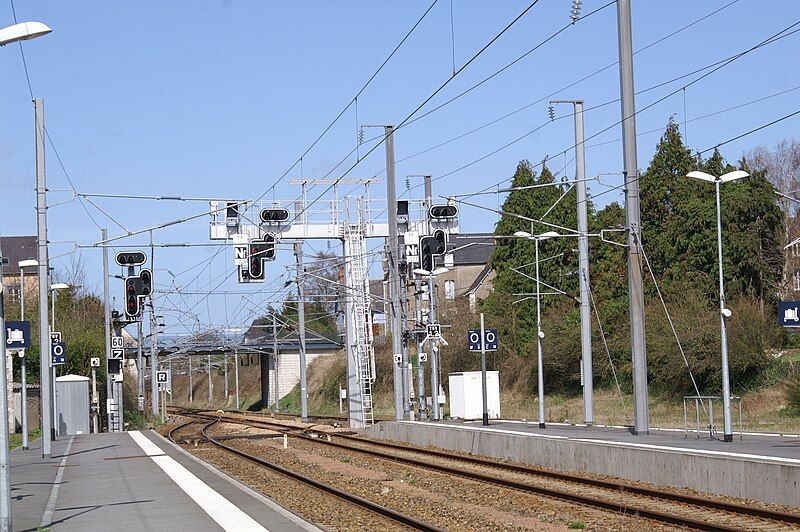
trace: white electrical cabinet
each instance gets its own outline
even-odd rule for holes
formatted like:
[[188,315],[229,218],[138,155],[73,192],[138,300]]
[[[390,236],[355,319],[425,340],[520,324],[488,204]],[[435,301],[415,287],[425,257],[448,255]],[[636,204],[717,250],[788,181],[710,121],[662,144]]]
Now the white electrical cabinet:
[[[481,376],[481,371],[450,373],[448,379],[450,399],[450,416],[463,419],[482,419],[483,413],[483,402]],[[488,418],[493,419],[500,419],[499,375],[499,371],[487,371],[487,394]]]

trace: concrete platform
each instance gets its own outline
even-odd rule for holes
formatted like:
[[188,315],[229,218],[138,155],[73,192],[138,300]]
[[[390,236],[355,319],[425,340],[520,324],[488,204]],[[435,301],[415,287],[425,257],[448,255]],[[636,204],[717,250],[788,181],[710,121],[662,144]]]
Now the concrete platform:
[[746,433],[741,440],[727,443],[709,439],[705,433],[698,439],[693,432],[685,439],[683,430],[653,430],[648,436],[635,436],[623,427],[596,427],[550,424],[543,430],[537,424],[515,421],[493,421],[487,428],[476,422],[440,422],[384,421],[363,431],[366,435],[425,446],[433,446],[568,471],[599,473],[661,485],[676,486],[796,507],[800,507],[800,438],[796,435],[777,435]]
[[11,454],[12,510],[13,530],[107,530],[124,528],[126,532],[167,529],[175,531],[220,530],[282,530],[294,531],[318,529],[282,507],[186,452],[152,431],[132,432],[65,437],[53,443],[52,460],[42,460],[40,441],[32,442],[30,451],[15,449]]

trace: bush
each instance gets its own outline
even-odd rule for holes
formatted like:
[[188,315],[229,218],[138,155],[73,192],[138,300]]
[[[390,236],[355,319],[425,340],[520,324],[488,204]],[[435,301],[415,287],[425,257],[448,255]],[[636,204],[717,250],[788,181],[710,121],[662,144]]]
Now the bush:
[[787,405],[794,413],[800,415],[800,375],[794,375],[785,383],[785,390]]

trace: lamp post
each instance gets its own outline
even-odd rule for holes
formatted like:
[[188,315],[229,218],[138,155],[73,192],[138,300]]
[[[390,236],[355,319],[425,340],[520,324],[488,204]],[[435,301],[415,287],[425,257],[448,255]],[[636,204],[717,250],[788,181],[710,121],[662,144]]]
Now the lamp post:
[[[27,415],[27,399],[26,360],[25,353],[23,349],[20,354],[21,382],[21,418],[22,442],[23,450],[29,450],[29,441]],[[30,259],[17,262],[20,272],[20,320],[24,320],[25,311],[24,306],[25,289],[24,272],[26,267],[37,267],[39,262],[34,259]],[[40,352],[42,343],[40,340]]]
[[739,180],[750,175],[746,171],[736,170],[720,176],[713,176],[707,173],[699,171],[688,172],[687,177],[709,182],[715,183],[716,203],[719,283],[719,297],[721,332],[721,350],[723,413],[724,424],[723,439],[726,442],[733,442],[730,387],[726,320],[731,316],[731,312],[725,305],[723,269],[722,234],[720,196],[720,184]]
[[[12,529],[9,439],[9,431],[8,422],[0,423],[0,530],[5,531]],[[0,46],[31,39],[45,35],[52,30],[44,24],[39,22],[24,22],[0,29]],[[5,364],[6,356],[5,320],[4,316],[2,286],[2,267],[0,264],[0,358],[3,362],[0,366],[0,381],[7,382],[6,368]],[[8,412],[8,395],[4,392],[0,397],[0,411]],[[45,438],[42,438],[43,452],[43,457],[50,458],[50,444],[44,442]]]
[[514,236],[534,240],[535,244],[536,293],[537,331],[537,370],[538,406],[539,428],[545,428],[544,391],[542,344],[541,342],[544,337],[541,324],[541,308],[540,285],[539,258],[539,242],[550,238],[562,236],[558,233],[553,231],[547,232],[537,235],[522,231],[514,232]]

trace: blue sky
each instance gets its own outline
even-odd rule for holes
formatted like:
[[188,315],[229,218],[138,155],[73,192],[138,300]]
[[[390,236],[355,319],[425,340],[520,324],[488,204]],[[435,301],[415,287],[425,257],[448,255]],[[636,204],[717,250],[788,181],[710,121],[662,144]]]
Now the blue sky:
[[[251,2],[210,0],[194,2],[74,2],[16,1],[17,19],[43,21],[55,29],[50,36],[23,44],[34,95],[45,99],[46,125],[76,189],[81,192],[257,198],[270,188],[354,95],[431,2]],[[396,133],[398,191],[403,193],[406,174],[445,175],[491,152],[548,121],[546,100],[465,138],[412,158],[407,157],[511,112],[617,60],[616,8],[612,5],[574,25],[512,67],[460,99]],[[303,177],[322,177],[355,147],[357,124],[399,123],[444,81],[457,69],[529,4],[525,2],[454,1],[451,38],[451,2],[440,0],[358,100],[358,123],[354,105],[302,161]],[[636,87],[641,90],[740,52],[799,20],[796,0],[740,0],[707,19],[635,56]],[[662,129],[671,115],[680,123],[797,87],[798,34],[749,54],[695,84],[638,115],[638,132]],[[0,48],[0,230],[4,236],[35,232],[33,110],[18,46]],[[509,178],[522,157],[537,162],[549,155],[551,169],[560,171],[571,158],[572,120],[558,120],[492,156],[435,182],[434,193],[446,195],[480,190]],[[527,51],[569,21],[569,0],[542,0],[439,93],[422,111],[451,98]],[[693,149],[703,149],[798,109],[799,89],[757,103],[687,123],[687,139]],[[634,48],[640,48],[731,2],[725,1],[633,2]],[[216,286],[233,269],[231,252],[208,248],[156,250],[156,265],[177,274],[200,263],[175,281],[186,293]],[[208,204],[94,200],[126,228],[134,230],[203,211]],[[163,300],[166,308],[190,308],[202,323],[242,325],[254,307],[237,293],[207,297],[197,293]],[[73,201],[49,210],[50,241],[89,243],[99,240],[99,230],[79,202]],[[618,173],[622,165],[621,145],[617,126],[587,142],[587,175]],[[584,99],[588,107],[619,97],[618,70],[614,67],[553,97]],[[723,147],[723,155],[734,160],[750,147],[793,136],[800,122],[796,117]],[[154,232],[155,242],[208,242],[208,218]],[[51,148],[47,149],[48,186],[50,203],[71,199],[70,186]],[[586,113],[586,133],[591,136],[619,120],[619,105],[613,104]],[[464,231],[491,231],[495,217],[484,210],[461,210]],[[348,177],[371,177],[385,168],[382,146],[358,164]],[[90,288],[101,287],[100,250],[83,250]],[[301,192],[286,179],[301,177],[299,165],[265,197],[292,200]],[[690,77],[638,96],[639,109],[695,78]],[[645,169],[660,133],[639,136],[639,166]],[[261,287],[240,287],[230,278],[219,290],[264,290],[251,299],[260,305],[278,296]],[[51,253],[61,268],[70,260],[71,243],[53,244]],[[91,205],[85,205],[98,224],[117,236],[122,230]],[[612,174],[589,186],[594,195],[620,183]],[[0,2],[0,27],[14,23],[10,3]],[[292,258],[287,248],[269,271],[282,273]],[[622,199],[616,191],[597,198],[599,206]],[[585,15],[605,2],[586,0],[581,11]],[[159,287],[173,283],[168,274],[156,272]],[[170,312],[167,321],[174,333],[181,330]],[[353,155],[330,178],[356,162]],[[486,195],[481,202],[497,206],[497,198]],[[328,247],[316,241],[305,252]],[[558,117],[569,112],[565,106],[556,108]],[[148,240],[132,238],[132,248]],[[384,198],[381,185],[372,194]],[[122,293],[116,280],[111,291]]]

